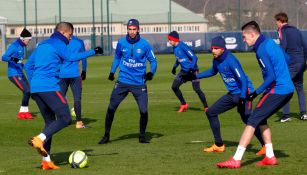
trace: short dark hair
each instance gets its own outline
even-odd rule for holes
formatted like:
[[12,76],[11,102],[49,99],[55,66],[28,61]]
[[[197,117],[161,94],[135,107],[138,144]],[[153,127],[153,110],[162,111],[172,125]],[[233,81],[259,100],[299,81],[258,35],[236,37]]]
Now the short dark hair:
[[277,14],[276,14],[274,18],[275,18],[276,21],[279,21],[283,23],[287,23],[288,21],[288,17],[286,13],[282,12],[281,12]]
[[58,31],[66,31],[70,30],[73,31],[74,29],[73,24],[69,22],[61,22],[57,24],[55,30]]
[[251,21],[247,23],[242,26],[241,28],[242,32],[244,30],[250,30],[258,33],[262,33],[261,32],[260,28],[257,22],[255,21]]

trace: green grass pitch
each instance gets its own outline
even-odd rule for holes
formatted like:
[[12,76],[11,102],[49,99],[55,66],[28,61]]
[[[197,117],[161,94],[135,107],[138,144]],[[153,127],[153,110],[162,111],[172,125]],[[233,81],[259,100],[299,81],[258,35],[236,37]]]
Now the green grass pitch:
[[[213,137],[207,119],[204,114],[201,103],[189,82],[183,85],[181,89],[190,107],[185,113],[177,113],[179,102],[170,88],[174,77],[171,73],[171,69],[174,62],[174,55],[157,55],[158,65],[158,70],[153,80],[147,83],[149,95],[149,119],[147,134],[152,139],[150,144],[138,144],[139,118],[139,112],[134,98],[130,95],[122,102],[116,113],[111,132],[111,142],[105,146],[96,144],[104,133],[104,119],[111,91],[114,83],[107,80],[112,61],[112,57],[96,57],[88,59],[88,67],[87,78],[83,84],[83,95],[82,100],[84,121],[92,128],[81,130],[75,129],[75,122],[54,136],[52,148],[52,159],[62,168],[59,170],[43,172],[39,167],[41,158],[34,149],[27,145],[27,140],[31,137],[40,133],[43,127],[43,121],[35,102],[30,100],[30,110],[35,115],[35,119],[30,121],[18,120],[16,118],[21,99],[21,92],[6,78],[7,64],[3,62],[0,63],[0,102],[1,106],[0,119],[0,150],[1,154],[0,169],[0,175],[5,174],[27,175],[40,174],[82,174],[86,175],[103,174],[126,174],[181,174],[185,175],[210,174],[306,174],[307,153],[305,151],[307,147],[307,123],[299,120],[297,95],[292,100],[291,109],[293,120],[288,123],[281,123],[275,122],[282,113],[278,113],[270,118],[269,123],[272,129],[274,150],[280,165],[272,167],[256,167],[255,162],[262,159],[254,154],[261,148],[256,139],[253,139],[243,158],[242,168],[233,170],[216,168],[215,164],[220,161],[224,161],[233,155],[244,126],[241,121],[235,109],[220,115],[221,131],[226,147],[226,151],[222,153],[202,153],[203,148],[209,146],[213,143]],[[221,96],[227,92],[219,75],[214,77],[201,80],[201,88],[205,92],[209,105],[213,103]],[[253,82],[255,87],[259,86],[262,81],[262,77],[254,53],[236,53],[249,77]],[[88,167],[81,169],[72,169],[68,163],[68,157],[70,153],[77,150],[82,150],[87,153],[89,160]],[[212,54],[198,54],[199,62],[200,72],[210,67],[212,62]],[[69,90],[68,101],[72,104],[72,96]]]

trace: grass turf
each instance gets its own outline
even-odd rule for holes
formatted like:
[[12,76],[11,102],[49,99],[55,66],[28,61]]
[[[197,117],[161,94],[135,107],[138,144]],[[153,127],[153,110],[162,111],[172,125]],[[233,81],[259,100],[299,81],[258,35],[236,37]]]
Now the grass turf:
[[[71,125],[58,133],[53,138],[51,158],[62,168],[60,170],[43,172],[39,167],[41,158],[34,149],[27,145],[27,140],[31,137],[40,133],[44,125],[41,115],[34,101],[30,100],[30,110],[36,116],[34,120],[28,121],[16,119],[21,99],[21,93],[6,77],[7,64],[0,62],[0,102],[2,109],[0,113],[1,127],[0,147],[2,160],[0,164],[0,174],[89,174],[206,174],[302,174],[306,173],[305,167],[307,155],[304,151],[307,146],[306,135],[306,128],[307,122],[299,121],[297,95],[292,99],[291,108],[293,119],[290,123],[273,122],[282,114],[273,115],[268,122],[272,129],[274,150],[280,165],[272,167],[256,167],[254,163],[262,159],[254,154],[261,148],[256,139],[253,139],[243,158],[241,169],[232,170],[215,168],[215,164],[220,161],[224,161],[233,155],[244,126],[241,121],[235,109],[220,115],[221,131],[227,150],[223,153],[203,153],[202,149],[213,144],[213,138],[209,124],[203,112],[201,103],[196,94],[192,89],[191,83],[184,84],[181,89],[190,107],[188,111],[180,114],[176,112],[179,106],[179,101],[170,89],[174,77],[171,73],[171,69],[174,62],[174,55],[157,55],[158,67],[154,80],[148,82],[149,102],[149,119],[147,134],[151,139],[151,144],[138,144],[139,118],[139,111],[134,99],[131,94],[123,101],[116,112],[111,133],[111,143],[104,145],[97,144],[104,132],[104,121],[111,91],[114,83],[107,80],[112,60],[112,57],[99,57],[91,58],[88,62],[87,78],[83,83],[83,120],[92,128],[79,130],[75,129],[75,124]],[[213,103],[221,96],[227,92],[219,75],[214,77],[201,80],[201,88],[205,92],[209,105]],[[262,81],[262,77],[257,63],[253,53],[238,53],[237,55],[249,77],[253,82],[255,87],[259,86]],[[68,163],[68,155],[75,150],[82,150],[86,152],[89,158],[88,167],[81,169],[71,169]],[[212,62],[211,54],[200,54],[198,63],[201,71],[210,67]],[[68,100],[72,105],[72,96],[69,91]]]

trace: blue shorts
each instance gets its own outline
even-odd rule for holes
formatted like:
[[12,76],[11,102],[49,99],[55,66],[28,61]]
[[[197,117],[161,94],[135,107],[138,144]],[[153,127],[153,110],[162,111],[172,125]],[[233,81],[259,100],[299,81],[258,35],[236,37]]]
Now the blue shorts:
[[36,102],[45,121],[46,125],[57,119],[62,118],[69,123],[71,122],[71,117],[69,108],[66,100],[61,91],[53,91],[49,92],[42,92],[34,93],[32,94],[33,98]]
[[62,93],[63,91],[64,96],[66,96],[67,91],[69,86],[70,86],[73,94],[74,100],[75,101],[81,101],[82,87],[82,82],[81,77],[75,77],[73,78],[61,78],[59,83]]
[[263,95],[257,104],[250,117],[248,118],[247,125],[249,125],[255,128],[259,125],[266,125],[267,123],[267,119],[275,113],[285,105],[291,98],[293,94],[294,93],[286,94],[273,94],[267,93]]

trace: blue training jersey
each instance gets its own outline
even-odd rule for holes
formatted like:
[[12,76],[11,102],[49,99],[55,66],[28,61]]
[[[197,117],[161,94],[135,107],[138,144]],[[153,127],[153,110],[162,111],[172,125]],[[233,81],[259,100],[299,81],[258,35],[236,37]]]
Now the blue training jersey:
[[198,70],[197,61],[198,59],[194,52],[187,46],[184,42],[180,41],[177,46],[174,46],[173,49],[176,59],[176,61],[173,67],[177,67],[180,63],[181,69],[182,71],[187,72],[191,69],[194,70]]
[[141,38],[137,43],[131,44],[127,41],[126,37],[119,39],[116,49],[110,73],[115,73],[117,68],[119,67],[118,81],[125,84],[136,85],[145,85],[146,64],[147,60],[150,62],[150,72],[155,74],[157,66],[156,58],[150,45],[145,39]]
[[256,93],[259,94],[263,92],[267,93],[278,94],[288,94],[294,92],[294,86],[292,82],[284,53],[279,45],[278,45],[271,39],[267,39],[262,35],[260,35],[256,42],[254,46],[254,50],[256,53],[256,57],[262,72],[262,74],[264,81],[256,90]]
[[[60,78],[71,78],[80,77],[80,61],[72,61],[64,60],[60,70],[60,75],[59,73]],[[67,50],[74,53],[83,52],[85,51],[85,47],[83,41],[75,36],[72,36],[72,38],[67,46]],[[86,71],[87,61],[87,59],[82,59],[82,71]]]
[[73,61],[77,61],[86,58],[95,54],[94,50],[83,52],[75,53],[77,52],[71,52],[67,50],[68,39],[64,37],[61,33],[55,32],[50,38],[41,42],[30,57],[25,66],[25,69],[30,80],[31,93],[40,92],[56,91],[60,91],[60,88],[58,84],[59,80],[59,73],[61,65],[64,60]]
[[197,78],[205,78],[213,76],[219,73],[226,87],[230,94],[240,94],[241,99],[242,98],[246,98],[247,93],[249,88],[252,93],[254,90],[252,83],[244,72],[240,63],[234,55],[227,50],[225,50],[223,54],[217,58],[213,58],[213,66],[209,69],[205,71],[198,74],[197,73]]
[[[8,48],[6,52],[4,53],[2,57],[2,61],[8,62],[8,77],[17,76],[22,76],[24,75],[23,70],[23,62],[22,64],[24,54],[24,50],[25,44],[19,39],[18,39],[12,43]],[[20,61],[16,63],[12,61],[11,61],[11,57],[18,58],[19,60]]]

